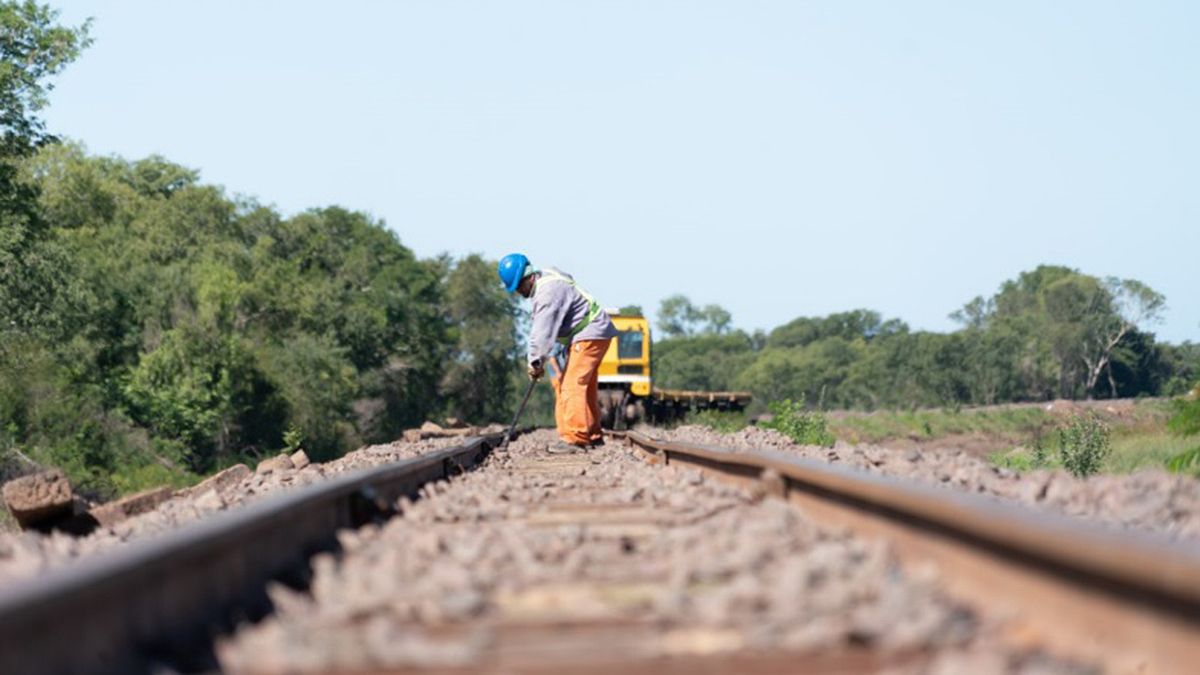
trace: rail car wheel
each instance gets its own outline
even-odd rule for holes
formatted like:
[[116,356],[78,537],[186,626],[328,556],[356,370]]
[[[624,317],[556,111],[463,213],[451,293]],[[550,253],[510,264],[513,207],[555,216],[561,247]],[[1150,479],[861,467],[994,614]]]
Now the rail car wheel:
[[600,409],[600,422],[602,427],[608,429],[616,429],[618,423],[621,419],[623,411],[623,401],[625,392],[618,390],[606,389],[598,391],[598,401]]
[[627,394],[624,400],[624,418],[625,428],[629,429],[639,422],[646,419],[646,409],[643,401],[635,398]]

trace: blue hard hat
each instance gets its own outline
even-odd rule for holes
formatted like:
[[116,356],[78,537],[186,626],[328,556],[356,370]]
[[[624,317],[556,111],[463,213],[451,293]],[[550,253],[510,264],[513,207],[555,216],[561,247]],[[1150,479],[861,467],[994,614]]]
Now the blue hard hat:
[[506,256],[500,260],[497,269],[499,277],[506,290],[510,293],[515,291],[524,275],[524,271],[529,264],[529,260],[525,255],[518,253],[513,253]]

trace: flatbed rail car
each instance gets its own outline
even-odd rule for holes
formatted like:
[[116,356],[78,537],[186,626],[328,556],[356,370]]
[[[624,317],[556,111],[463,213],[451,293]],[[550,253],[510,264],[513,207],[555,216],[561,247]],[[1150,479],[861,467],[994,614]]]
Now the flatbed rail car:
[[649,321],[641,315],[621,313],[617,310],[607,310],[619,333],[603,357],[598,373],[600,402],[603,427],[613,429],[631,425],[640,421],[663,422],[679,418],[691,411],[710,410],[741,411],[750,403],[752,398],[750,392],[728,391],[699,391],[660,389],[653,386],[652,363],[652,342]]

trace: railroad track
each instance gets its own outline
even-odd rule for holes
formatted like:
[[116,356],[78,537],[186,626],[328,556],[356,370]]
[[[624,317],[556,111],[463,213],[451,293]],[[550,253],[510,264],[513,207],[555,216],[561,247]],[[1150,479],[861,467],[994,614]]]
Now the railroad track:
[[317,552],[337,549],[337,532],[387,516],[398,497],[415,495],[427,482],[446,479],[476,466],[504,436],[495,433],[426,455],[377,468],[361,470],[232,511],[161,537],[134,542],[117,551],[52,570],[40,579],[0,589],[0,673],[152,672],[165,664],[191,672],[216,668],[211,649],[212,634],[240,619],[257,617],[270,608],[263,589],[269,580],[283,578],[301,584],[308,558]]
[[695,444],[660,441],[635,432],[619,435],[653,461],[690,466],[730,482],[759,487],[814,514],[819,520],[889,540],[907,562],[936,562],[954,594],[1004,617],[1012,639],[1105,666],[1115,672],[1194,672],[1200,660],[1200,546],[1127,532],[1119,533],[1049,513],[1029,510],[964,493],[934,488],[772,452],[743,453]]
[[[1200,551],[1193,545],[1093,528],[1073,520],[777,454],[734,452],[629,433],[612,435],[606,448],[590,455],[548,456],[535,437],[522,437],[505,453],[492,453],[499,435],[298,490],[158,539],[51,573],[33,583],[0,591],[0,672],[70,672],[228,669],[237,672],[425,670],[463,672],[483,668],[520,672],[696,672],[865,671],[921,672],[982,651],[1012,671],[1043,657],[1052,669],[1096,664],[1112,672],[1191,672],[1200,655]],[[921,579],[935,564],[936,584]],[[382,522],[398,503],[401,516]]]

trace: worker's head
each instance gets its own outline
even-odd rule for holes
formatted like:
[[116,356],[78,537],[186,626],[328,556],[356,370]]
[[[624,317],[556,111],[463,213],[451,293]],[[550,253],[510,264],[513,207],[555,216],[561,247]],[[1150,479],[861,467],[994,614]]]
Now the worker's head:
[[528,297],[532,290],[532,278],[534,271],[533,266],[525,255],[518,253],[512,253],[502,258],[499,262],[497,270],[500,279],[506,291],[510,293],[520,290],[523,296]]

